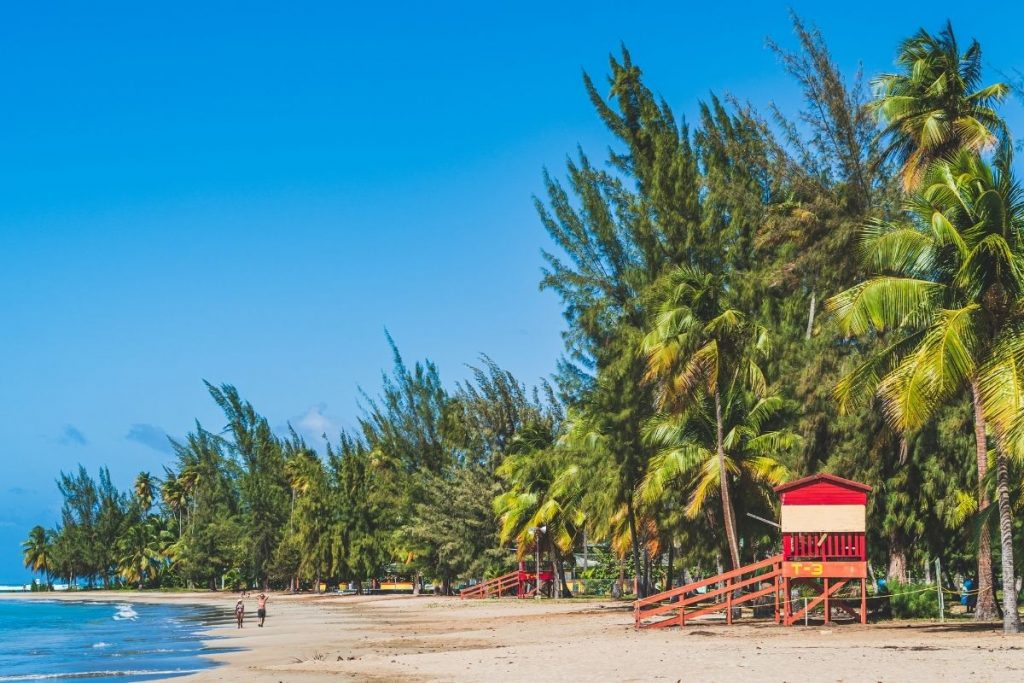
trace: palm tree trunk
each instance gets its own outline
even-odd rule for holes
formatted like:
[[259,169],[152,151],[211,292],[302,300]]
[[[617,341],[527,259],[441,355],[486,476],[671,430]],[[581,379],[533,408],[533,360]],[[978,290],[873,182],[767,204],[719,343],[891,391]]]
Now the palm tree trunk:
[[670,540],[668,551],[668,560],[666,574],[665,590],[671,590],[673,582],[674,545]]
[[814,292],[812,290],[810,301],[808,319],[805,336],[805,340],[809,340],[812,336],[814,319],[815,318],[816,302],[816,297]]
[[[991,620],[997,617],[993,580],[993,573],[989,527],[986,521],[980,528],[978,547],[978,593],[975,620]],[[976,462],[978,474],[978,513],[983,513],[990,503],[984,480],[988,469],[988,457],[985,420],[982,411],[980,391],[976,378],[973,378],[971,384],[974,415],[974,424],[976,443]]]
[[634,568],[634,575],[637,581],[637,597],[645,597],[645,594],[641,594],[643,591],[643,587],[639,585],[641,580],[641,565],[638,534],[635,516],[632,503],[632,496],[630,495],[626,502],[628,523],[631,537],[632,557]]
[[1022,629],[1017,607],[1017,593],[1012,531],[1012,514],[1009,497],[1009,481],[1007,451],[1003,439],[998,439],[996,455],[997,492],[999,519],[1003,589],[1003,611],[1004,633],[1018,633]]
[[645,550],[644,557],[644,568],[643,585],[644,595],[654,592],[650,589],[651,585],[651,572],[654,561],[652,554],[648,551]]
[[740,568],[739,551],[734,512],[731,500],[729,483],[725,460],[724,445],[724,430],[720,394],[716,391],[714,395],[716,418],[717,455],[720,475],[720,484],[726,535],[733,569]]
[[[566,580],[565,574],[563,557],[561,552],[556,545],[552,546],[553,551],[557,578],[556,579],[560,586],[557,590],[562,598],[569,598],[573,597]],[[570,554],[574,560],[574,555]]]

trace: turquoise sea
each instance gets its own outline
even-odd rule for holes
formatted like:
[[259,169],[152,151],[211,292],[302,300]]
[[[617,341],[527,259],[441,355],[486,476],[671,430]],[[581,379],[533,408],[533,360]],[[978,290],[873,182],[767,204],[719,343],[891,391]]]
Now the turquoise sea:
[[45,680],[84,679],[93,682],[126,682],[164,679],[189,673],[212,666],[210,661],[200,656],[214,651],[203,645],[200,631],[208,626],[232,621],[228,611],[214,608],[171,605],[130,604],[115,602],[79,602],[0,599],[0,682]]

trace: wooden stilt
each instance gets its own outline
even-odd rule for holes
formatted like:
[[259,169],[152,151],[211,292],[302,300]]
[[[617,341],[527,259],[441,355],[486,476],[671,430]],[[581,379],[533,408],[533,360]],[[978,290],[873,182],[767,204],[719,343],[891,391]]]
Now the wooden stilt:
[[824,580],[824,622],[827,626],[830,622],[830,604],[829,600],[830,596],[829,588],[830,580],[826,577]]
[[860,620],[861,624],[867,624],[866,584],[866,578],[861,578],[861,609]]
[[730,578],[726,580],[726,587],[727,591],[726,596],[726,621],[728,625],[732,625],[732,601],[733,597],[732,584],[732,579]]
[[775,600],[774,619],[775,623],[778,624],[780,620],[780,614],[779,610],[780,606],[779,598],[780,588],[780,580],[777,574],[774,579],[774,602]]
[[791,602],[790,597],[791,593],[790,588],[790,581],[789,577],[785,577],[783,583],[783,616],[784,614],[783,624],[789,625],[791,614]]

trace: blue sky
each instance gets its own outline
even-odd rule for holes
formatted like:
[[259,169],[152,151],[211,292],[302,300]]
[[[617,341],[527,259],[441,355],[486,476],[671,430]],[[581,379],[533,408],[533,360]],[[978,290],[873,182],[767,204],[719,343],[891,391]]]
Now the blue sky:
[[[763,44],[767,35],[792,46],[786,3],[522,3],[345,5],[341,3],[89,4],[16,3],[0,15],[0,318],[0,581],[24,579],[17,545],[34,522],[55,523],[60,502],[53,482],[60,469],[107,464],[122,487],[141,469],[158,472],[169,456],[164,434],[182,435],[197,418],[211,428],[222,423],[201,382],[231,382],[278,426],[291,423],[312,435],[353,423],[358,385],[374,391],[390,360],[383,330],[389,329],[408,360],[432,357],[450,383],[483,351],[529,382],[552,372],[561,348],[561,316],[555,296],[537,291],[541,248],[549,243],[531,207],[545,165],[557,171],[578,143],[598,157],[609,142],[581,89],[581,69],[602,78],[608,54],[625,41],[653,87],[686,116],[711,90],[794,111],[800,95]],[[960,36],[981,39],[989,65],[1024,70],[1017,34],[1024,9],[1004,9],[997,24],[988,13],[955,14],[956,4],[856,3],[841,10],[789,3],[823,30],[842,68],[876,73],[889,67],[897,41],[922,25],[935,29],[950,16]],[[1012,124],[1022,118],[1018,104],[1006,108]]]

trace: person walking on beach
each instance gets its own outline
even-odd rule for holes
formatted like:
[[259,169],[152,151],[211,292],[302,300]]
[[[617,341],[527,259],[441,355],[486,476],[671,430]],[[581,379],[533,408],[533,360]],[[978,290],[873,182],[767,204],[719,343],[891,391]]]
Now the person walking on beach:
[[235,609],[235,615],[238,629],[243,628],[244,612],[244,605],[243,600],[239,599],[236,604]]
[[259,627],[263,627],[266,616],[266,603],[268,599],[267,595],[261,592],[257,597],[258,604],[257,615],[259,620],[258,625]]

